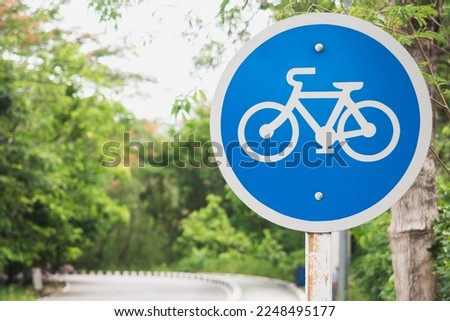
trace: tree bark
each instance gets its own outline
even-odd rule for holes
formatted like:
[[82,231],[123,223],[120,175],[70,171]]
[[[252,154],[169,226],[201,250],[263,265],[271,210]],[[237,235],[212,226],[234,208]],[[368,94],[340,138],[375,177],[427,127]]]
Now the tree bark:
[[435,279],[433,273],[433,265],[432,256],[429,250],[434,242],[434,235],[431,222],[438,216],[436,201],[435,166],[433,156],[429,154],[417,179],[410,189],[399,202],[392,207],[391,211],[392,215],[389,233],[392,252],[392,260],[397,300],[435,300]]
[[[432,227],[432,221],[438,217],[436,190],[436,169],[433,155],[430,151],[416,180],[408,192],[391,209],[392,216],[389,231],[390,242],[392,251],[392,260],[397,300],[436,300],[436,282],[433,272],[433,261],[430,249],[434,242],[434,233]],[[421,40],[415,42],[408,50],[416,62],[427,61],[431,63],[430,71],[435,72],[435,64],[437,56],[437,46],[430,41]],[[437,91],[434,86],[429,86],[430,97],[437,97]],[[429,28],[435,31],[436,25],[430,20]],[[434,128],[430,145],[434,148]],[[414,28],[413,21],[410,28]]]

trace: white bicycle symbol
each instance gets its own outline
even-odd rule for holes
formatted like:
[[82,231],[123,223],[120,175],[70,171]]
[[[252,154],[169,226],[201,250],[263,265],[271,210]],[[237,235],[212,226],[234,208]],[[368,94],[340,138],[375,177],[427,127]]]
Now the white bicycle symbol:
[[[256,104],[246,111],[239,123],[238,130],[238,138],[240,145],[249,156],[261,162],[276,162],[286,157],[294,150],[299,138],[299,127],[293,111],[295,107],[315,133],[315,140],[322,147],[317,149],[316,153],[333,153],[332,146],[337,140],[344,151],[353,159],[363,162],[371,162],[380,160],[389,155],[397,145],[400,134],[400,125],[395,113],[387,106],[379,101],[369,100],[354,102],[350,96],[351,92],[359,90],[364,86],[364,82],[333,82],[333,86],[341,91],[321,91],[301,92],[303,83],[293,78],[300,75],[316,75],[316,68],[310,68],[293,68],[288,71],[286,77],[287,82],[293,87],[290,98],[285,106],[276,102],[267,101]],[[290,141],[282,150],[273,155],[263,155],[252,149],[246,138],[245,131],[249,119],[259,111],[272,109],[280,113],[272,122],[262,125],[259,129],[259,134],[264,140],[272,137],[275,131],[288,120],[292,130]],[[365,108],[374,108],[382,112],[388,117],[392,127],[392,136],[386,147],[374,154],[363,154],[352,149],[346,139],[362,136],[369,138],[374,136],[377,130],[376,126],[368,121],[360,111]],[[334,108],[324,126],[320,126],[310,113],[301,102],[300,99],[337,99],[338,99]],[[356,121],[360,129],[346,130],[346,123],[351,115]],[[333,129],[337,121],[336,131]]]

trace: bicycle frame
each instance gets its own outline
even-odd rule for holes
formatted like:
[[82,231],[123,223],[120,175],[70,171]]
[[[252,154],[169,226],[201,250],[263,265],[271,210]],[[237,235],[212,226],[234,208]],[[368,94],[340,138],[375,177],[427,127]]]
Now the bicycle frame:
[[[292,79],[289,82],[293,87],[291,95],[286,105],[286,107],[279,116],[270,123],[266,125],[263,130],[265,135],[270,137],[277,128],[283,124],[294,109],[297,109],[301,115],[309,125],[316,135],[316,141],[323,147],[318,152],[326,153],[334,151],[327,147],[338,141],[342,142],[349,138],[361,136],[370,137],[375,134],[375,127],[367,121],[356,106],[355,102],[350,97],[351,92],[362,88],[363,84],[359,82],[337,83],[332,84],[341,91],[315,91],[305,92],[301,90],[304,83]],[[336,104],[327,121],[324,126],[320,126],[311,114],[301,102],[304,99],[337,99]],[[349,108],[352,114],[360,127],[360,129],[342,132],[338,134],[333,128],[342,112],[345,107]]]

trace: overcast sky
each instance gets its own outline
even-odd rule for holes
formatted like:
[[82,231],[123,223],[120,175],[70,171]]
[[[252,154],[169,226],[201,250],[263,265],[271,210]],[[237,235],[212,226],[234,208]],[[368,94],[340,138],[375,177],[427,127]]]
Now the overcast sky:
[[[216,25],[218,11],[221,0],[151,0],[123,11],[123,16],[118,22],[117,31],[111,24],[99,22],[99,16],[80,1],[73,1],[62,9],[64,19],[61,23],[64,28],[77,28],[81,31],[99,34],[103,42],[113,44],[123,44],[123,37],[127,35],[126,43],[134,48],[136,55],[130,56],[126,59],[108,61],[112,67],[145,74],[156,79],[156,83],[141,88],[146,93],[146,97],[126,98],[120,98],[124,105],[139,117],[167,123],[174,121],[170,113],[172,103],[178,95],[184,95],[196,88],[205,90],[211,101],[215,88],[224,66],[214,71],[208,71],[194,72],[192,59],[198,52],[208,35],[219,41],[226,41],[225,34]],[[188,17],[200,17],[207,25],[195,41],[191,41],[182,33],[188,29]],[[267,15],[262,15],[256,21],[255,32],[261,30],[267,23]],[[237,49],[232,47],[227,56],[232,56]]]

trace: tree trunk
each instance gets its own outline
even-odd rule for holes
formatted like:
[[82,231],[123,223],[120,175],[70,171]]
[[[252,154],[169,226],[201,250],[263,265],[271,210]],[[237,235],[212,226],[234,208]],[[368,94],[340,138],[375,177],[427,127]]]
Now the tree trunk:
[[438,216],[436,202],[435,164],[432,155],[428,155],[424,165],[417,179],[410,189],[398,203],[391,208],[392,216],[389,231],[390,240],[392,251],[392,261],[394,273],[395,287],[397,294],[397,300],[435,300],[435,279],[433,273],[433,264],[431,254],[429,250],[435,240],[431,222]]
[[[433,155],[429,152],[422,169],[413,185],[410,189],[391,210],[392,216],[389,230],[390,242],[392,250],[392,261],[394,273],[395,287],[397,294],[397,300],[436,300],[436,282],[433,272],[433,262],[430,249],[434,242],[434,233],[432,227],[432,221],[438,217],[436,190],[436,169]],[[437,55],[436,46],[431,41],[421,40],[416,42],[408,49],[416,62],[423,61],[429,61],[433,72]],[[429,86],[430,96],[437,97],[437,89],[433,86]],[[430,146],[434,147],[434,133],[432,135]],[[435,29],[436,25],[430,21],[429,28]],[[411,27],[414,28],[413,21]]]

